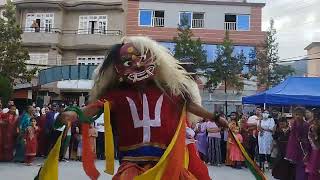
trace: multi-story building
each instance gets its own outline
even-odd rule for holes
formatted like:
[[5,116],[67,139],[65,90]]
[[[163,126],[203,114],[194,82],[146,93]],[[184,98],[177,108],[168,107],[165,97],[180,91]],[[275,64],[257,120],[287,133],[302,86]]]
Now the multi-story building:
[[319,77],[320,75],[320,42],[313,42],[304,49],[307,50],[308,58],[309,59],[307,62],[307,76],[310,77]]
[[[230,32],[230,37],[234,43],[236,52],[243,51],[248,59],[250,51],[264,40],[265,34],[261,29],[261,17],[262,9],[265,5],[265,0],[187,0],[183,1],[175,0],[164,0],[160,1],[148,0],[142,0],[138,1],[132,0],[128,0],[127,24],[127,35],[146,35],[160,42],[171,50],[174,50],[173,38],[177,35],[177,27],[181,22],[182,19],[187,19],[188,23],[192,30],[195,36],[200,38],[205,43],[204,46],[207,52],[207,60],[212,62],[215,58],[217,45],[222,44],[226,29]],[[241,97],[255,93],[257,89],[256,83],[249,81],[245,81],[244,91],[240,93],[229,89],[226,97],[223,85],[211,92],[204,90],[202,95],[203,99],[203,105],[209,109],[219,110],[224,109],[225,99],[230,106],[229,112],[241,107]]]
[[[30,59],[27,63],[31,66],[35,66],[41,69],[57,66],[64,66],[68,69],[67,65],[97,65],[103,61],[107,50],[113,44],[120,41],[125,31],[125,9],[126,4],[121,0],[31,0],[13,0],[16,7],[18,21],[23,30],[22,39],[24,45],[29,51]],[[65,81],[54,82],[47,84],[42,84],[38,90],[37,94],[41,96],[48,95],[58,100],[77,101],[79,96],[85,96],[90,88],[89,81],[79,84],[78,82],[70,81],[66,77]],[[73,66],[69,71],[71,76],[79,69]],[[53,71],[50,76],[57,76]]]

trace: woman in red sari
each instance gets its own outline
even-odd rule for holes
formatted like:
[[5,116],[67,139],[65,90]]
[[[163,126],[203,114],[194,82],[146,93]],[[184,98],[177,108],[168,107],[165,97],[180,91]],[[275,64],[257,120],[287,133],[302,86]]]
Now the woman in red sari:
[[3,115],[2,111],[2,107],[1,98],[0,101],[0,161],[3,161],[4,145],[3,143],[4,143],[3,137],[4,131],[4,121],[2,119],[2,113]]
[[25,161],[26,165],[31,166],[35,156],[36,156],[37,150],[37,136],[39,129],[37,125],[36,125],[37,123],[35,118],[31,118],[31,126],[28,127],[25,134],[25,140],[26,144],[25,149]]
[[2,135],[2,144],[3,142],[2,149],[2,159],[0,160],[7,161],[11,161],[13,158],[14,149],[16,141],[17,129],[18,117],[16,114],[16,107],[13,105],[12,104],[9,108],[9,112],[1,115],[1,119]]
[[46,115],[49,111],[49,109],[50,108],[46,107],[39,118],[38,119],[37,125],[39,126],[38,140],[38,144],[37,155],[40,156],[46,156],[48,151],[47,148],[48,144],[48,140],[46,139],[45,126],[47,121],[46,116]]

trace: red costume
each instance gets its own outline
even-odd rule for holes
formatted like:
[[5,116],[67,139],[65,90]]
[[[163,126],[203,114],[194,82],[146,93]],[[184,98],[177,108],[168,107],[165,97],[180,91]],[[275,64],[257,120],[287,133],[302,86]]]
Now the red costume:
[[25,150],[25,162],[28,163],[32,163],[33,160],[36,155],[37,151],[37,136],[39,131],[40,130],[35,127],[33,127],[29,126],[25,134],[25,139],[26,143]]
[[[187,146],[185,141],[186,133],[186,125],[187,115],[187,110],[191,110],[201,116],[210,117],[199,105],[201,101],[199,90],[196,83],[178,63],[169,52],[155,42],[145,37],[129,37],[124,39],[122,44],[117,44],[113,46],[105,61],[96,70],[94,76],[94,84],[90,97],[91,104],[84,108],[84,114],[88,116],[95,116],[98,112],[102,102],[107,101],[104,105],[105,129],[106,146],[113,146],[110,119],[115,126],[115,130],[119,152],[120,166],[117,173],[113,178],[114,180],[123,179],[129,180],[133,179],[146,180],[158,178],[163,179],[179,179],[190,180],[197,179],[206,180],[210,179],[207,168],[198,156],[194,144]],[[99,173],[94,166],[92,153],[88,148],[89,144],[88,137],[89,124],[82,124],[83,142],[83,164],[86,174],[92,179],[98,179]],[[113,152],[112,147],[106,150],[106,172],[113,175]],[[70,108],[71,111],[75,111],[81,119],[85,119],[78,109]],[[75,118],[74,114],[66,112],[65,116]]]
[[10,113],[6,113],[1,115],[0,122],[0,160],[3,161],[11,161],[13,158],[14,149],[16,141],[17,131],[17,122],[18,124],[17,116],[13,114]]

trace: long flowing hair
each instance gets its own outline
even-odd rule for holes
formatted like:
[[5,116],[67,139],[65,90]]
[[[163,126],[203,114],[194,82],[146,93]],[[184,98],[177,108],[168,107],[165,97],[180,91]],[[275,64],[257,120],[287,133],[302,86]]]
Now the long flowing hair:
[[115,61],[119,58],[119,52],[122,45],[126,43],[132,43],[136,48],[142,54],[149,50],[151,55],[155,62],[155,75],[153,79],[157,86],[163,91],[167,93],[171,94],[175,96],[181,96],[187,99],[192,101],[197,104],[201,105],[201,99],[199,89],[196,82],[194,80],[179,63],[170,53],[168,49],[162,46],[156,42],[147,37],[139,36],[132,36],[130,37],[125,37],[122,39],[122,43],[114,46],[106,57],[104,62],[97,67],[93,74],[94,85],[91,91],[89,100],[92,102],[100,98],[110,89],[116,87],[119,83],[119,79],[113,66]]

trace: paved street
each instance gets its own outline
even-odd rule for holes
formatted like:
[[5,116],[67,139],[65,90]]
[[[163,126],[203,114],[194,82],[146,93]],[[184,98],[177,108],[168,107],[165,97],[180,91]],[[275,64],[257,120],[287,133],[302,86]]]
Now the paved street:
[[[22,164],[8,163],[0,163],[0,174],[1,180],[32,180],[37,173],[39,167],[37,165],[29,167]],[[229,167],[209,167],[211,177],[216,180],[254,180],[254,178],[251,174],[247,169],[237,170],[233,169]],[[88,180],[88,179],[84,172],[82,168],[82,164],[79,162],[61,162],[59,168],[59,180]],[[97,161],[96,164],[99,171],[103,172],[104,161]],[[101,173],[100,179],[111,179],[111,176],[106,175],[105,173]],[[35,164],[42,162],[40,161],[36,161]],[[273,180],[273,178],[269,178],[269,180]]]

